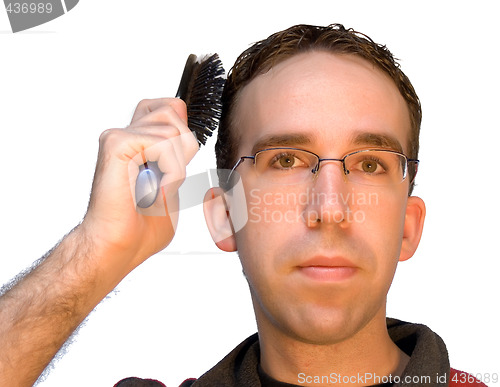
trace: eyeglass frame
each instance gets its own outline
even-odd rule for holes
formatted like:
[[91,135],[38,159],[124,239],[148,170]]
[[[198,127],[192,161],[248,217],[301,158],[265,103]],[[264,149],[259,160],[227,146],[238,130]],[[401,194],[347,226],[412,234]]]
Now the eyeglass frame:
[[401,183],[407,179],[409,163],[415,163],[415,175],[410,183],[411,184],[415,178],[420,160],[416,159],[411,159],[403,153],[392,149],[375,148],[363,149],[347,153],[341,159],[333,158],[321,158],[320,156],[313,152],[303,149],[291,147],[275,147],[271,148],[266,148],[255,152],[253,156],[241,156],[229,173],[226,183],[228,182],[236,168],[240,165],[247,159],[253,160],[253,165],[255,165],[256,156],[262,152],[272,150],[295,150],[308,153],[316,157],[318,161],[317,163],[311,171],[311,173],[316,177],[319,173],[321,161],[337,161],[342,163],[343,171],[345,178],[349,175],[350,171],[346,169],[345,160],[346,158],[352,155],[364,152],[382,151],[384,152],[393,153],[403,157],[406,161],[405,173],[400,183]]

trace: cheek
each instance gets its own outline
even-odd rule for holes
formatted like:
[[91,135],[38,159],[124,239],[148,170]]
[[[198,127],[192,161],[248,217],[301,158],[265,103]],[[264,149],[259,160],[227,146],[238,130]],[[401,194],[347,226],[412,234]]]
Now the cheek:
[[277,238],[281,235],[289,234],[292,228],[296,226],[301,220],[300,201],[300,193],[290,189],[286,191],[279,191],[277,190],[256,188],[247,192],[247,201],[248,227],[260,237],[265,239],[270,238]]
[[253,277],[253,273],[260,273],[259,276],[265,276],[278,270],[280,258],[287,250],[288,241],[296,235],[304,232],[300,215],[300,207],[296,205],[296,193],[289,191],[285,193],[270,189],[254,188],[245,191],[246,201],[245,209],[247,218],[246,225],[236,233],[236,242],[242,264],[247,277]]
[[359,213],[358,217],[364,221],[356,227],[359,238],[368,239],[373,250],[380,258],[380,264],[396,265],[400,254],[403,233],[405,214],[405,205],[406,201],[402,196],[392,192],[384,192],[377,195],[372,195],[369,205],[359,206],[355,210]]

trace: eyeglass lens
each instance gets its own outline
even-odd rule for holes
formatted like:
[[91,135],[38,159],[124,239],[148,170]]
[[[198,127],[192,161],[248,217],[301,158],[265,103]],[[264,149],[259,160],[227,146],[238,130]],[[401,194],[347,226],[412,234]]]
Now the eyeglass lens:
[[293,184],[310,179],[320,172],[321,165],[327,162],[343,162],[346,176],[348,181],[365,185],[382,186],[401,183],[406,176],[407,160],[405,156],[395,152],[383,150],[366,150],[350,153],[341,160],[333,159],[320,159],[317,155],[304,150],[284,148],[275,148],[261,151],[256,154],[255,161],[256,171],[260,178],[271,183],[282,184]]

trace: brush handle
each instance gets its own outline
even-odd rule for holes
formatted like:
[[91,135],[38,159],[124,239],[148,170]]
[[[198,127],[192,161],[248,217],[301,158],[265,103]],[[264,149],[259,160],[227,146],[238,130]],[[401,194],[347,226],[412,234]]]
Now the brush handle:
[[[135,189],[136,205],[141,208],[148,208],[154,203],[158,195],[162,173],[155,162],[149,162],[148,163],[140,166],[140,171],[137,178]],[[188,95],[188,87],[194,68],[197,64],[197,55],[191,54],[187,59],[178,89],[176,94],[176,98],[180,98],[187,102],[186,100]]]
[[139,173],[137,177],[135,188],[136,205],[141,208],[148,208],[155,202],[159,192],[160,184],[162,173],[156,162],[147,162],[149,163],[139,166]]

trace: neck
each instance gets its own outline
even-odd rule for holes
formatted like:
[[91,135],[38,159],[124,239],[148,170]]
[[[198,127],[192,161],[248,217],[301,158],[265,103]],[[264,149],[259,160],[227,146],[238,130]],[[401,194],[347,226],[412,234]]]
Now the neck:
[[409,359],[391,340],[387,331],[384,308],[365,326],[353,336],[340,342],[322,344],[306,342],[286,334],[273,327],[266,326],[266,321],[259,323],[259,332],[261,352],[261,366],[266,373],[277,380],[293,384],[321,386],[336,384],[355,386],[364,386],[378,384],[389,381],[388,376],[401,375]]

